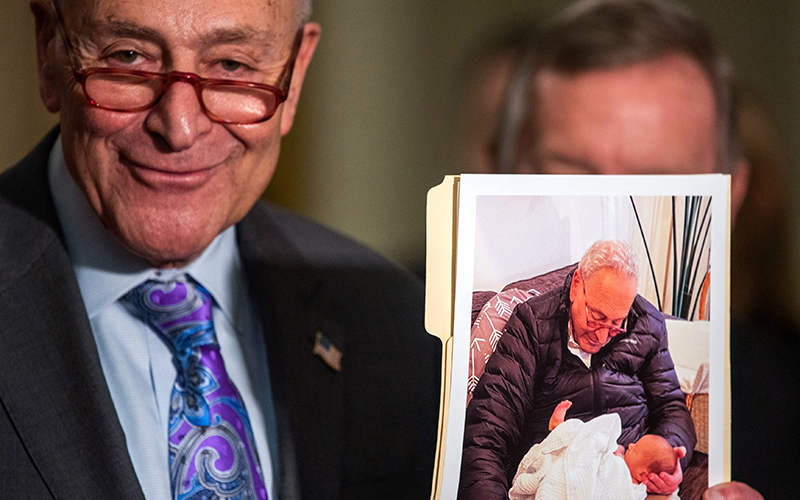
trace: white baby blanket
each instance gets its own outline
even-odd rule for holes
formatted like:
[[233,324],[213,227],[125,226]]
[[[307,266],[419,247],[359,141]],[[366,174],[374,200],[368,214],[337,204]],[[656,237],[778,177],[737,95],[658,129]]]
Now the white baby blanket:
[[509,493],[510,500],[643,500],[647,496],[645,484],[633,484],[630,473],[622,457],[614,455],[621,430],[620,417],[616,414],[607,414],[585,423],[577,419],[566,420],[548,435],[541,443],[534,445],[521,462]]

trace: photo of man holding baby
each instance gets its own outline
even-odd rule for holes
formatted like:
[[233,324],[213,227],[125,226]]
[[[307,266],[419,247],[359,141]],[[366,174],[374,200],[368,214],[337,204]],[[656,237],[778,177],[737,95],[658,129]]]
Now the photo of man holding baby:
[[671,494],[677,490],[697,442],[694,425],[670,355],[664,315],[637,292],[640,273],[637,255],[628,241],[600,240],[586,250],[577,267],[569,272],[561,285],[519,304],[512,313],[467,406],[459,499],[506,499],[517,473],[526,471],[519,465],[532,448],[550,435],[553,412],[562,407],[559,421],[564,421],[564,400],[571,401],[568,418],[587,425],[599,416],[617,418],[617,430],[610,428],[610,454],[617,450],[615,445],[631,449],[645,434],[664,438],[679,460],[675,470],[644,474],[632,480],[625,462],[618,462],[629,487],[632,482],[642,482],[649,493]]

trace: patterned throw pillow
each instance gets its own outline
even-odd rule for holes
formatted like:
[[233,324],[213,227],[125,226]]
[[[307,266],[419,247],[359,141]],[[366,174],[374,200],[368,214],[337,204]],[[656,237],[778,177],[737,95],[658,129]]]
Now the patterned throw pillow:
[[472,326],[471,335],[467,405],[471,399],[474,390],[489,358],[494,351],[501,337],[506,323],[516,306],[539,294],[536,290],[509,289],[496,294],[485,303]]

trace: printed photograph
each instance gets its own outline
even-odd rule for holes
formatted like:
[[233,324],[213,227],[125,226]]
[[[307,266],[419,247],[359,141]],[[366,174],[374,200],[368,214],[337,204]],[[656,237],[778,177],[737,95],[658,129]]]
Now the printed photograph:
[[470,316],[456,324],[454,337],[469,345],[457,351],[466,354],[466,398],[452,398],[459,401],[464,415],[457,493],[459,499],[609,498],[614,499],[670,498],[699,499],[709,484],[709,456],[721,462],[723,447],[709,447],[709,415],[712,331],[724,336],[725,310],[712,305],[725,288],[711,288],[712,278],[726,270],[724,261],[713,258],[715,247],[726,241],[712,238],[712,221],[717,217],[726,222],[726,212],[715,213],[712,194],[639,195],[634,187],[629,195],[563,195],[475,194],[473,219],[459,221],[459,231],[472,227],[472,251],[463,253],[462,246],[470,244],[464,234],[459,235],[459,256],[472,261],[458,264],[471,270],[456,277],[457,294],[469,295],[469,309],[456,307],[456,314]]

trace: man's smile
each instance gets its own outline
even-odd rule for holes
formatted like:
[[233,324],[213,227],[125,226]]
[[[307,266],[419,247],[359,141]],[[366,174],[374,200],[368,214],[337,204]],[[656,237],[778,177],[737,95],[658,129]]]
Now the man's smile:
[[199,187],[206,183],[214,174],[216,170],[221,164],[217,164],[198,168],[178,169],[172,167],[152,166],[138,163],[124,156],[120,156],[120,163],[130,172],[132,177],[138,181],[151,187],[157,187],[161,186],[176,187],[191,189]]

